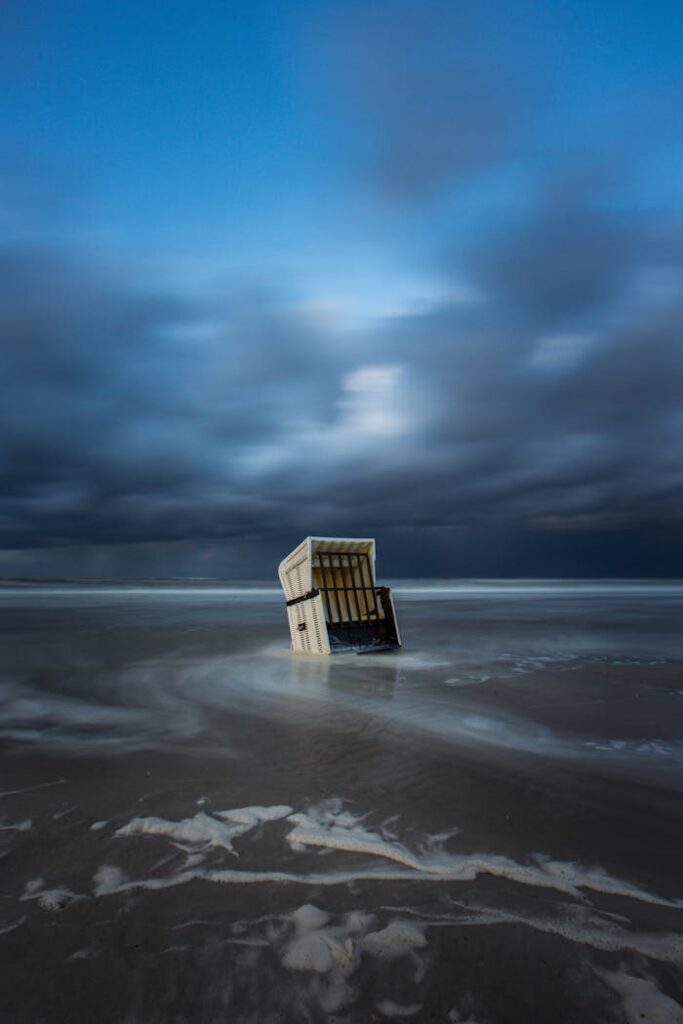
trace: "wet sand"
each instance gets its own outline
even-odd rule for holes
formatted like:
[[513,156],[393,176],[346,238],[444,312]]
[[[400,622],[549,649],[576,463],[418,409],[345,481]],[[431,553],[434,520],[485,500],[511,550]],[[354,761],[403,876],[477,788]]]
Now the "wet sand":
[[7,587],[0,591],[3,661],[0,679],[0,870],[2,874],[0,1019],[13,1022],[373,1021],[396,1020],[467,1022],[683,1021],[683,654],[680,638],[683,586],[675,584],[425,584],[398,587],[395,599],[405,647],[400,653],[320,659],[289,655],[282,601],[276,590],[209,587]]

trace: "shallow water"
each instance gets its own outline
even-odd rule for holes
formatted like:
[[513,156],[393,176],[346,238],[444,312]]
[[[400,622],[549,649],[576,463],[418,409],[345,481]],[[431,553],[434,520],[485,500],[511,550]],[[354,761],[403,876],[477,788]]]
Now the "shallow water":
[[682,1020],[683,908],[683,652],[680,638],[683,586],[675,582],[410,582],[394,590],[404,646],[398,653],[320,658],[290,655],[282,599],[274,587],[6,586],[0,590],[2,624],[0,825],[2,1012],[12,1022],[95,1020],[109,1022],[392,1020],[484,1022]]

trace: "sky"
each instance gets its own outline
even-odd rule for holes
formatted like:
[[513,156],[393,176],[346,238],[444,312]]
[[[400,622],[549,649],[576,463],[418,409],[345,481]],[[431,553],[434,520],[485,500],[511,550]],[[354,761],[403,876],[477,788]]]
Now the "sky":
[[0,577],[194,576],[266,579],[304,535],[376,536],[380,573],[386,576],[683,576],[683,7],[680,3],[393,0],[263,0],[259,2],[118,0],[4,0],[0,25]]

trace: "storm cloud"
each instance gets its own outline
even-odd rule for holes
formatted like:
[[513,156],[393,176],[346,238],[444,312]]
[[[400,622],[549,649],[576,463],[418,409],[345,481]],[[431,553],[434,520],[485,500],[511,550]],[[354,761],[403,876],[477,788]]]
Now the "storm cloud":
[[367,171],[376,188],[395,201],[418,200],[453,179],[463,182],[521,154],[532,135],[533,125],[544,109],[546,54],[537,49],[534,69],[520,59],[514,12],[499,5],[451,3],[434,0],[424,3],[400,1],[389,5],[334,5],[323,20],[324,50],[328,75],[353,108],[355,121],[362,125],[364,142],[359,148],[367,161]]
[[[677,90],[659,85],[659,116],[652,95],[624,103],[609,96],[594,117],[574,118],[551,71],[560,41],[545,41],[542,14],[535,24],[535,63],[530,69],[512,17],[498,6],[427,4],[372,8],[349,3],[307,39],[326,68],[327,103],[340,104],[358,144],[349,147],[365,190],[405,215],[449,188],[453,198],[442,209],[431,265],[444,297],[355,329],[322,317],[277,279],[247,289],[230,279],[200,288],[153,284],[168,278],[150,255],[144,267],[101,243],[67,241],[68,231],[40,231],[60,189],[46,177],[43,202],[37,178],[21,191],[25,232],[12,230],[0,250],[0,555],[6,576],[45,572],[264,575],[276,559],[305,534],[378,535],[388,573],[518,575],[683,574],[683,549],[678,529],[683,511],[683,241],[676,189],[657,186],[655,203],[637,183],[666,165]],[[568,138],[548,123],[565,117]]]
[[[661,229],[609,209],[598,193],[549,202],[547,189],[518,221],[464,257],[458,272],[472,282],[473,297],[352,334],[327,329],[280,298],[255,293],[185,299],[140,287],[124,274],[78,256],[43,248],[5,248],[0,259],[0,333],[2,348],[2,537],[4,549],[155,542],[213,543],[296,538],[301,533],[395,533],[395,572],[412,569],[414,544],[445,532],[455,556],[445,555],[444,568],[453,572],[473,541],[485,561],[492,548],[536,545],[539,552],[572,541],[592,551],[591,537],[599,537],[609,557],[649,531],[671,533],[683,510],[683,388],[681,250]],[[680,549],[670,552],[672,571],[679,567]]]

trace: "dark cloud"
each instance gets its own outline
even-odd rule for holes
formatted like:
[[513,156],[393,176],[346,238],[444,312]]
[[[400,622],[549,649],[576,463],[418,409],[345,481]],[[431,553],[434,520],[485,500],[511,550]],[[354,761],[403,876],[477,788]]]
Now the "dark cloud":
[[[459,197],[458,213],[466,225],[473,208],[489,197],[494,220],[510,201],[516,207],[549,174],[561,195],[547,197],[550,203],[601,183],[616,204],[624,201],[624,187],[642,187],[649,170],[654,187],[649,202],[656,206],[680,175],[679,124],[683,95],[680,66],[662,59],[667,29],[677,31],[665,18],[655,18],[638,40],[639,19],[621,19],[618,8],[587,12],[560,5],[527,3],[503,4],[496,0],[396,0],[382,5],[351,2],[325,4],[310,41],[318,75],[331,102],[331,112],[348,130],[348,148],[361,175],[376,194],[414,210],[422,204]],[[649,50],[647,63],[621,59],[630,48]],[[609,247],[617,240],[596,232],[595,243]],[[615,66],[611,45],[624,47]],[[566,243],[572,247],[571,224],[564,227]]]
[[[526,187],[475,239],[461,231],[442,271],[471,286],[471,296],[355,334],[326,329],[276,292],[231,291],[191,298],[140,283],[140,269],[115,267],[100,254],[34,241],[46,209],[38,203],[27,242],[0,247],[0,545],[6,574],[64,573],[267,573],[279,555],[307,533],[378,535],[387,572],[437,574],[683,574],[683,555],[678,528],[683,510],[683,236],[665,196],[657,207],[632,200],[633,162],[609,142],[599,154],[570,152],[527,163]],[[386,193],[423,198],[443,183],[513,164],[539,110],[527,76],[505,41],[504,24],[486,32],[486,5],[418,5],[387,19],[387,5],[360,5],[336,38],[365,111],[367,153]],[[640,151],[653,157],[641,111]],[[17,193],[15,175],[6,208]]]
[[500,160],[520,152],[520,145],[543,106],[542,69],[547,63],[537,48],[534,65],[520,57],[515,16],[500,5],[453,3],[438,0],[416,1],[381,5],[346,5],[324,20],[326,72],[334,76],[354,107],[355,119],[364,127],[364,152],[374,180],[383,192],[398,199],[419,198],[452,178],[464,179],[498,164]]
[[[54,250],[6,248],[0,255],[0,340],[2,363],[0,523],[5,550],[51,550],[30,564],[78,566],[80,549],[88,566],[159,571],[161,545],[168,545],[169,571],[228,571],[247,544],[255,571],[266,571],[258,546],[270,554],[308,532],[379,534],[394,572],[554,572],[681,572],[683,565],[675,527],[683,510],[683,311],[680,248],[635,217],[628,219],[592,192],[549,204],[546,189],[525,216],[463,258],[460,273],[470,273],[480,298],[398,320],[356,339],[327,332],[272,297],[252,294],[192,301],[139,288],[127,275]],[[135,547],[156,553],[136,563]],[[121,559],[93,554],[118,549]]]
[[48,249],[9,247],[0,252],[0,351],[3,363],[0,468],[0,510],[3,547],[189,540],[238,537],[283,521],[283,511],[249,482],[248,455],[276,443],[281,430],[319,421],[334,404],[339,374],[334,347],[301,318],[263,296],[235,296],[232,302],[208,300],[200,304],[137,289],[126,275],[102,269],[96,262]]
[[515,321],[531,328],[549,328],[590,318],[630,284],[629,277],[648,254],[648,228],[636,217],[611,210],[603,192],[575,195],[569,182],[560,181],[536,197],[531,210],[501,233],[498,229],[494,240],[473,256],[469,268],[474,281],[484,292],[505,303]]

